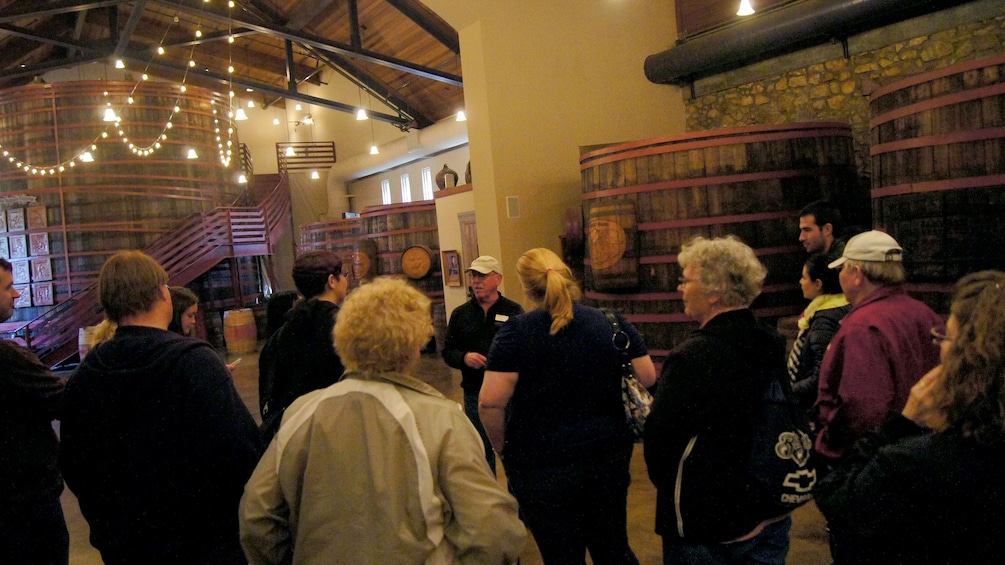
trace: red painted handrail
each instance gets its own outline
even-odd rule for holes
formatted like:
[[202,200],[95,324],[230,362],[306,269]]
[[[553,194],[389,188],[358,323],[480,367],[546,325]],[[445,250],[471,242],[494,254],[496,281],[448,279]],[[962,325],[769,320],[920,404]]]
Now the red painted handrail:
[[[186,285],[225,258],[264,255],[271,254],[290,217],[290,198],[288,178],[284,175],[257,207],[220,207],[210,212],[190,215],[143,251],[157,260],[169,274],[169,282],[174,285]],[[24,338],[29,347],[47,364],[52,365],[65,361],[77,351],[77,328],[95,324],[103,319],[95,282],[84,290],[27,323],[24,329]]]

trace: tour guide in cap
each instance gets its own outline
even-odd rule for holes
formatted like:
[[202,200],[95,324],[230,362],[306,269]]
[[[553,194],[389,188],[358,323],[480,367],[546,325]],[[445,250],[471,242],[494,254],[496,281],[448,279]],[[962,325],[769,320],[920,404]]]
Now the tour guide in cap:
[[449,366],[461,370],[465,412],[482,438],[488,463],[494,474],[496,469],[494,452],[478,415],[478,398],[483,380],[487,353],[497,330],[512,317],[523,313],[523,308],[517,303],[502,296],[497,289],[502,280],[502,269],[498,260],[488,255],[475,258],[468,270],[471,281],[471,299],[451,312],[442,356]]
[[939,362],[939,348],[932,343],[932,329],[942,327],[942,319],[923,303],[908,296],[903,288],[905,273],[902,261],[903,250],[890,234],[874,230],[859,234],[848,241],[841,257],[830,264],[830,268],[840,268],[839,280],[846,297],[853,307],[843,320],[823,359],[819,384],[816,449],[831,464],[837,463],[854,441],[884,421],[886,417],[903,409],[912,386]]

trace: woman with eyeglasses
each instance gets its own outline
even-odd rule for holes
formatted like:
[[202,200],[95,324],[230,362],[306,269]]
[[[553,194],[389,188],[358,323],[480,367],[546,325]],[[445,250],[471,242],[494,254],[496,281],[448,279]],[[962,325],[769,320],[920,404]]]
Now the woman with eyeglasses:
[[1005,272],[983,271],[966,276],[957,283],[946,327],[932,330],[941,349],[941,364],[924,376],[912,389],[902,414],[894,416],[856,443],[844,463],[817,486],[817,503],[827,519],[830,529],[842,539],[841,556],[835,555],[835,564],[981,564],[1000,563],[1005,552],[1005,407]]

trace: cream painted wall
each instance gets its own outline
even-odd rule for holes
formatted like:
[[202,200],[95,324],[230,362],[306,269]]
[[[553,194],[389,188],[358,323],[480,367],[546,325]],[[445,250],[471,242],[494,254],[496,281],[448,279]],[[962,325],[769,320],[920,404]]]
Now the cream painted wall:
[[[384,172],[349,182],[348,193],[352,195],[351,202],[351,211],[361,212],[365,207],[382,204],[380,184],[383,179],[390,179],[392,204],[403,202],[401,190],[401,175],[408,173],[412,203],[423,200],[421,177],[421,170],[426,167],[430,167],[433,180],[434,193],[436,189],[435,177],[445,163],[459,174],[459,184],[464,184],[464,171],[469,158],[468,146],[464,145],[455,149],[446,151],[437,155],[390,169]],[[441,245],[443,236],[441,232]]]
[[[441,250],[461,250],[461,236],[458,215],[474,211],[474,201],[477,188],[467,192],[436,199],[436,209],[438,232]],[[448,287],[444,279],[444,289],[445,311],[448,318],[455,308],[467,301],[466,287]],[[466,268],[468,264],[461,267]]]
[[[509,273],[515,271],[515,262],[526,249],[543,246],[557,251],[566,208],[580,205],[579,147],[685,132],[683,103],[678,88],[651,84],[643,74],[644,57],[670,47],[676,37],[673,2],[642,2],[626,0],[555,0],[550,2],[490,0],[475,3],[464,0],[424,0],[426,4],[457,29],[460,36],[471,159],[477,177],[478,197],[475,203],[481,252],[497,256]],[[521,216],[507,218],[507,197],[517,197]],[[523,301],[518,284],[510,284],[510,297]]]

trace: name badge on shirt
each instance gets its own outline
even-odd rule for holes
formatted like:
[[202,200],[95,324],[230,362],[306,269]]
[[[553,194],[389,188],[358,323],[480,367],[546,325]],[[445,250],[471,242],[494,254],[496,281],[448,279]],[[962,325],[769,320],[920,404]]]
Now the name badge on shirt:
[[500,323],[505,322],[509,319],[509,316],[501,314],[496,314],[495,317],[495,321]]

